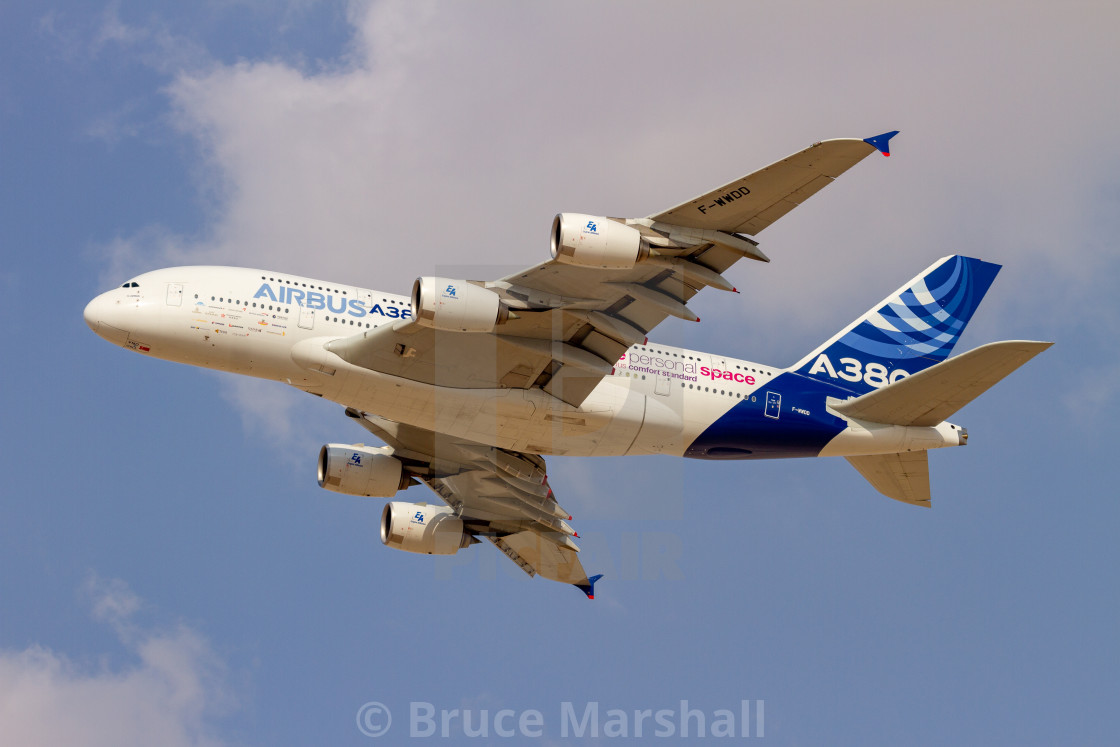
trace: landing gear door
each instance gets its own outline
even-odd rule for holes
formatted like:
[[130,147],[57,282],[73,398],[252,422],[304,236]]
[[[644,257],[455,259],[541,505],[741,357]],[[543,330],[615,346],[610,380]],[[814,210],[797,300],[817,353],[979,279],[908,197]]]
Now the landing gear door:
[[764,414],[768,417],[778,419],[780,414],[780,409],[781,397],[780,393],[772,392],[767,391]]
[[299,307],[298,327],[306,329],[314,329],[315,311],[301,304]]

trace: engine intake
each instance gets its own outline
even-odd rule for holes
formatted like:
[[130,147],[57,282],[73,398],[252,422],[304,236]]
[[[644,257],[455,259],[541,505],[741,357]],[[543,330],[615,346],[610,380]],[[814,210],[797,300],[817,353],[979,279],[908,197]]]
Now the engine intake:
[[466,281],[436,277],[419,277],[414,283],[412,294],[412,316],[421,325],[443,331],[490,333],[496,326],[509,320],[509,309],[502,302],[500,297],[491,290]]
[[328,444],[321,448],[318,463],[318,485],[325,489],[349,495],[386,498],[392,497],[400,490],[410,486],[410,476],[404,472],[403,465],[399,460],[388,454],[388,448],[375,448],[358,445]]
[[389,502],[383,510],[381,524],[381,539],[384,544],[395,549],[422,554],[451,555],[472,543],[472,537],[464,531],[462,520],[456,516],[451,508],[444,506],[433,506],[423,503]]
[[642,239],[641,233],[635,228],[606,218],[581,214],[561,213],[554,218],[552,229],[551,256],[559,262],[578,266],[601,269],[629,269],[649,255],[649,247]]

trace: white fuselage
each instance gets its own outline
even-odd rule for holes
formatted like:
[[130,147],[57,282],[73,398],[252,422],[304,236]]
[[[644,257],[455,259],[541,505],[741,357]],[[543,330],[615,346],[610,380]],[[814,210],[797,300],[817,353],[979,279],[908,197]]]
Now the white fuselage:
[[[324,348],[325,343],[411,316],[407,297],[274,272],[228,267],[179,267],[149,272],[95,298],[85,310],[86,321],[100,336],[131,350],[163,359],[284,382],[317,396],[398,422],[507,449],[534,453],[591,456],[662,453],[685,456],[696,439],[739,403],[766,399],[767,388],[784,369],[653,343],[632,347],[578,408],[563,403],[540,389],[472,389],[427,384],[352,365]],[[947,424],[931,428],[867,425],[853,421],[817,452],[823,455],[874,454],[958,444],[958,436]],[[804,406],[790,408],[785,421],[828,417],[823,395],[813,411]]]

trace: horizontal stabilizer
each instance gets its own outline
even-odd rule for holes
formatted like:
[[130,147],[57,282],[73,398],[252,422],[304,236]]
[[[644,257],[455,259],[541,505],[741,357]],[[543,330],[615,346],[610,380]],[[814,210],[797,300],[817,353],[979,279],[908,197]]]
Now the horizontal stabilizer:
[[936,426],[1032,358],[1053,344],[1049,342],[1021,341],[1002,341],[988,344],[942,362],[882,388],[843,402],[829,401],[831,409],[844,417],[878,423],[911,426]]
[[887,497],[917,506],[931,507],[931,499],[928,462],[928,453],[924,451],[861,456],[852,456],[846,458],[874,488]]

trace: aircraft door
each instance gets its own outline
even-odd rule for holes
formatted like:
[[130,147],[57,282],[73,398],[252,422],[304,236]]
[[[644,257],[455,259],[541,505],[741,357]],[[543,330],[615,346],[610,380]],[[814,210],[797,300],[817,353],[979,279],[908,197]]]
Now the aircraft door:
[[663,396],[669,396],[671,388],[671,380],[668,376],[656,375],[655,378],[655,394]]
[[780,414],[780,407],[781,397],[780,393],[767,391],[766,394],[766,400],[764,414],[768,417],[778,419]]
[[306,329],[314,329],[315,310],[308,308],[301,303],[299,307],[298,327]]
[[181,306],[183,294],[183,284],[179,283],[169,283],[167,287],[166,304],[169,306]]

